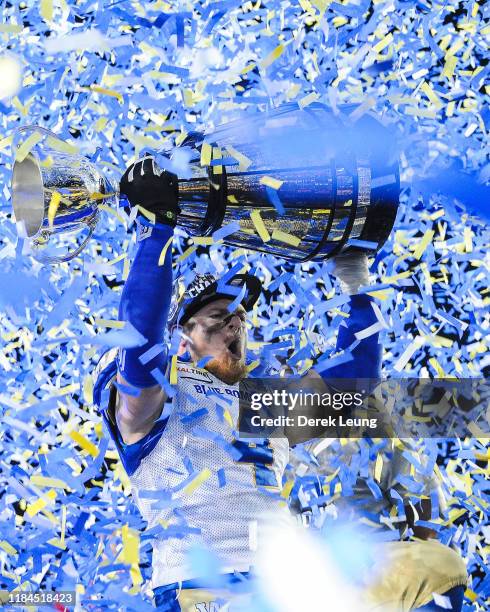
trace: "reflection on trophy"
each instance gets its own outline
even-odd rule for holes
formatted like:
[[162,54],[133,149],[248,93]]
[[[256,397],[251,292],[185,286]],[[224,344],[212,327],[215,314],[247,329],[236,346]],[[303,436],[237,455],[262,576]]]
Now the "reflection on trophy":
[[[99,216],[98,203],[103,200],[108,203],[115,202],[115,188],[102,174],[95,165],[82,156],[67,152],[67,145],[53,133],[41,127],[32,126],[19,129],[14,138],[14,160],[12,180],[12,200],[15,217],[21,234],[28,239],[34,256],[41,261],[54,263],[71,259],[80,253],[88,242],[96,226]],[[71,250],[63,244],[62,238],[74,235],[80,237],[78,246]],[[53,236],[61,238],[60,242],[61,248],[52,248]]]
[[[190,176],[179,179],[179,204],[182,210],[177,225],[192,236],[210,236],[225,225],[224,242],[229,245],[268,253],[296,262],[325,259],[348,249],[378,250],[386,240],[394,224],[399,198],[399,180],[398,165],[389,131],[371,116],[363,116],[353,126],[346,123],[344,115],[336,115],[321,104],[313,104],[303,109],[292,103],[270,112],[229,123],[209,134],[191,133],[181,144],[190,151]],[[23,128],[31,135],[36,130],[48,137],[48,141],[27,154],[15,159],[12,186],[14,211],[33,247],[33,254],[43,261],[61,261],[70,259],[80,252],[88,241],[97,221],[99,203],[114,204],[118,198],[117,187],[104,177],[96,166],[83,157],[48,148],[56,136],[41,128]],[[43,255],[50,238],[57,233],[87,231],[87,236],[75,250],[59,256]]]

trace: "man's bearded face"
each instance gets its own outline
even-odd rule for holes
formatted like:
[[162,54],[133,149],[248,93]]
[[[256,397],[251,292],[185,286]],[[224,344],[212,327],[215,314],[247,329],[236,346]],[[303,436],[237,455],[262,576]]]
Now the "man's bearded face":
[[245,362],[247,341],[246,318],[246,312],[241,305],[231,314],[226,307],[231,303],[231,299],[218,299],[200,309],[189,321],[186,325],[186,334],[191,342],[186,341],[186,345],[194,362],[207,356],[213,357],[206,363],[205,368],[227,384],[234,384],[246,376],[247,372]]

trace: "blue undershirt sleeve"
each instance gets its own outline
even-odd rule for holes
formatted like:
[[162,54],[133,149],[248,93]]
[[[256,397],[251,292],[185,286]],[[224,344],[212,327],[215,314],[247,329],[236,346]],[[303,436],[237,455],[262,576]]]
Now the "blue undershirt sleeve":
[[110,391],[110,398],[107,407],[101,411],[103,421],[115,445],[122,463],[128,476],[132,476],[139,466],[142,460],[155,448],[163,433],[169,420],[168,416],[157,419],[152,428],[145,436],[138,441],[127,445],[123,440],[118,428],[115,415],[116,390],[113,386]]
[[[351,349],[352,360],[323,371],[322,376],[330,378],[380,378],[381,364],[381,346],[379,342],[379,333],[375,333],[359,341],[357,345]],[[356,340],[355,333],[370,327],[378,321],[371,305],[373,298],[365,294],[357,294],[350,297],[350,315],[346,322],[346,326],[341,325],[338,332],[336,347],[336,352],[348,349]]]
[[[137,469],[142,461],[157,445],[168,423],[169,417],[164,408],[161,415],[155,422],[151,430],[139,441],[129,444],[124,442],[117,426],[116,414],[117,390],[115,383],[117,368],[114,351],[110,350],[102,356],[93,374],[94,382],[94,389],[93,393],[94,401],[99,410],[106,428],[115,445],[122,463],[128,475],[131,476]],[[173,402],[169,398],[167,402]]]
[[[167,351],[163,344],[164,332],[167,321],[172,292],[172,249],[169,245],[163,264],[159,266],[158,262],[163,249],[173,235],[173,228],[163,224],[150,225],[143,222],[140,226],[139,239],[139,246],[127,280],[122,293],[119,310],[119,319],[128,322],[146,338],[146,343],[141,346],[120,350],[118,356],[118,369],[126,381],[134,387],[143,388],[154,386],[158,383],[150,372],[157,367],[164,374],[167,361]],[[139,358],[155,346],[155,354],[144,364]]]

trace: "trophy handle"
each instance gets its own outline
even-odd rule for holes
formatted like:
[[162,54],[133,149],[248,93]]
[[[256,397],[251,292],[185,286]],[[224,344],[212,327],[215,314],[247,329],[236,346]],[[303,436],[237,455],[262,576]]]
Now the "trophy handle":
[[63,255],[58,256],[54,255],[48,255],[38,248],[43,244],[47,244],[51,235],[49,232],[41,232],[39,237],[32,241],[33,249],[36,251],[34,256],[39,261],[43,263],[54,264],[68,261],[79,255],[84,249],[86,247],[94,232],[99,218],[98,212],[85,226],[80,226],[81,228],[88,227],[88,233],[79,246],[72,250],[69,250]]

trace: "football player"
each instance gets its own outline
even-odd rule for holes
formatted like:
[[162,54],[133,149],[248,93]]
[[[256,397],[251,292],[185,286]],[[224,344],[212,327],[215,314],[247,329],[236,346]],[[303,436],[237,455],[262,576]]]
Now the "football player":
[[[224,281],[209,275],[197,275],[181,296],[173,288],[170,244],[179,211],[177,176],[158,169],[150,156],[128,167],[121,181],[121,191],[133,206],[140,206],[154,215],[154,224],[139,216],[139,246],[121,297],[119,318],[131,324],[145,340],[142,345],[105,353],[96,370],[95,400],[101,405],[103,417],[131,482],[133,497],[153,536],[152,586],[157,607],[169,611],[204,609],[204,602],[213,602],[218,595],[201,591],[206,586],[188,555],[200,547],[209,548],[220,562],[221,588],[246,581],[253,566],[263,517],[288,524],[289,512],[279,493],[282,487],[282,475],[288,460],[289,440],[280,437],[253,444],[236,438],[238,411],[238,382],[248,376],[246,316],[260,296],[261,282],[249,274],[238,274]],[[434,541],[426,555],[432,565],[430,569],[416,562],[421,553],[394,548],[390,570],[371,591],[380,595],[368,599],[382,604],[395,602],[401,611],[432,602],[432,593],[443,593],[457,587],[459,597],[467,576],[457,554]],[[346,326],[339,329],[337,350],[351,347],[352,359],[348,364],[348,378],[378,378],[381,356],[377,333],[355,344],[355,333],[377,322],[369,295],[356,293],[359,287],[369,282],[366,256],[352,257],[340,256],[335,260],[334,273],[350,297],[350,314]],[[182,329],[176,371],[176,385],[169,386],[165,378],[169,365],[164,340],[165,326]],[[334,367],[327,372],[329,378],[346,377],[345,366]],[[406,567],[415,573],[407,589]],[[237,305],[237,289],[244,293]],[[164,262],[159,261],[167,246]]]

